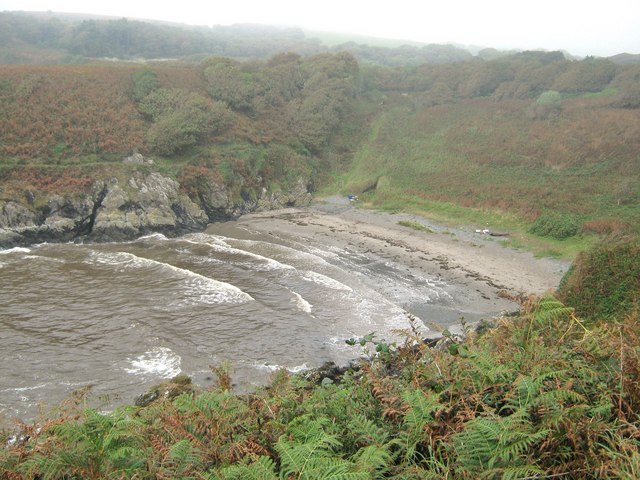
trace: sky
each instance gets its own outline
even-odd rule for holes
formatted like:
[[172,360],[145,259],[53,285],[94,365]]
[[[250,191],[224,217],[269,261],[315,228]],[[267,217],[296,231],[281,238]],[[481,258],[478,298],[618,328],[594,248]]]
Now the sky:
[[15,10],[89,13],[131,18],[153,19],[198,25],[225,25],[240,23],[298,26],[311,30],[347,33],[431,43],[454,43],[506,49],[530,49],[565,50],[575,55],[611,56],[622,52],[640,54],[640,0],[440,0],[436,2],[427,0],[360,1],[355,0],[182,0],[175,2],[128,0],[107,0],[103,1],[83,0],[0,0],[0,11]]

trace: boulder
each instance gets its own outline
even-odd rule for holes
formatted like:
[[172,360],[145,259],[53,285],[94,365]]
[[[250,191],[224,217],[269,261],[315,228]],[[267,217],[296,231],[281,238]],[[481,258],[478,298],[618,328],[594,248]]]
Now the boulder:
[[89,236],[90,240],[107,241],[118,241],[153,232],[159,232],[173,234],[204,228],[209,220],[204,211],[179,191],[179,184],[174,180],[155,172],[148,175],[137,173],[122,187],[117,179],[113,179],[105,185],[103,198],[96,211],[93,227]]
[[36,226],[37,222],[37,217],[35,213],[26,207],[14,201],[0,201],[0,225],[5,228],[23,228]]
[[142,165],[153,165],[154,163],[153,159],[145,157],[139,153],[135,153],[131,156],[123,158],[123,163],[127,164]]
[[153,386],[145,393],[138,396],[135,401],[135,405],[139,407],[145,407],[155,402],[165,400],[172,400],[178,396],[187,393],[194,393],[194,387],[191,378],[186,375],[181,374],[163,383]]

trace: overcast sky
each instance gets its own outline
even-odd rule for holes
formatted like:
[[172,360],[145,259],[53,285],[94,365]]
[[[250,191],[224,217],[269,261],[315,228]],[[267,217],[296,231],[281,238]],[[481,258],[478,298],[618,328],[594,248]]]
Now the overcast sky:
[[181,0],[176,2],[125,0],[94,1],[90,0],[0,0],[0,10],[54,11],[103,14],[133,18],[146,18],[200,25],[226,25],[236,23],[252,23],[299,26],[309,29],[360,34],[433,43],[451,42],[500,48],[566,50],[577,55],[607,56],[624,52],[640,54],[640,0],[438,0],[394,0],[382,2],[377,0],[217,0]]

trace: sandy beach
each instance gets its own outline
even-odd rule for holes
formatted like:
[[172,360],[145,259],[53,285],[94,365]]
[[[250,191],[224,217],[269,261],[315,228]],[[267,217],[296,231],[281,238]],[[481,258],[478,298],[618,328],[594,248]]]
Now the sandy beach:
[[[227,228],[239,229],[275,238],[284,238],[320,242],[362,255],[369,255],[384,259],[405,272],[407,278],[436,278],[450,285],[452,296],[448,302],[426,302],[403,306],[407,311],[420,317],[425,323],[448,327],[459,322],[460,316],[472,321],[513,310],[518,306],[498,295],[502,289],[512,294],[540,294],[556,288],[569,263],[553,259],[536,258],[530,253],[517,251],[504,247],[498,238],[476,233],[474,227],[452,229],[433,224],[421,217],[407,214],[389,214],[358,207],[357,203],[341,197],[316,199],[310,207],[302,209],[293,208],[246,215],[226,226],[218,224],[210,225],[208,232],[222,232]],[[435,233],[421,231],[398,224],[402,220],[418,222],[431,228]]]

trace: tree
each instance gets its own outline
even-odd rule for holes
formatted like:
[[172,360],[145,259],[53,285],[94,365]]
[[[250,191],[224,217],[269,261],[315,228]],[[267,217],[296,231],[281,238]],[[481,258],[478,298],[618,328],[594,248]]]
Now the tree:
[[615,77],[619,67],[607,59],[597,59],[592,57],[588,57],[581,61],[572,63],[568,69],[556,79],[552,88],[561,92],[571,93],[592,92],[598,92],[605,88]]
[[535,103],[531,105],[530,110],[531,115],[536,119],[547,119],[554,115],[556,115],[562,110],[562,96],[559,92],[552,90],[548,90],[539,95],[539,96]]
[[249,71],[242,71],[240,62],[225,58],[219,58],[209,61],[209,66],[205,67],[204,74],[207,82],[210,95],[216,100],[224,102],[229,105],[232,109],[240,111],[251,111],[253,107],[253,99],[256,89],[254,73]]
[[289,103],[288,114],[290,128],[296,135],[300,142],[313,153],[317,153],[326,145],[344,117],[354,96],[356,79],[358,72],[358,64],[353,56],[345,52],[333,55],[325,54],[315,56],[306,60],[300,67],[304,79],[302,91],[299,96]]
[[619,91],[612,102],[612,106],[626,108],[640,108],[640,65],[636,65],[626,69],[614,79],[612,83]]
[[135,71],[133,75],[133,97],[135,101],[139,102],[154,91],[160,88],[160,84],[156,74],[152,71],[148,69]]
[[225,104],[213,101],[197,93],[181,89],[157,89],[143,99],[139,105],[139,109],[154,121],[147,134],[147,140],[152,150],[162,155],[171,155],[187,147],[195,144],[206,134],[219,132],[228,127],[231,121],[231,113]]

